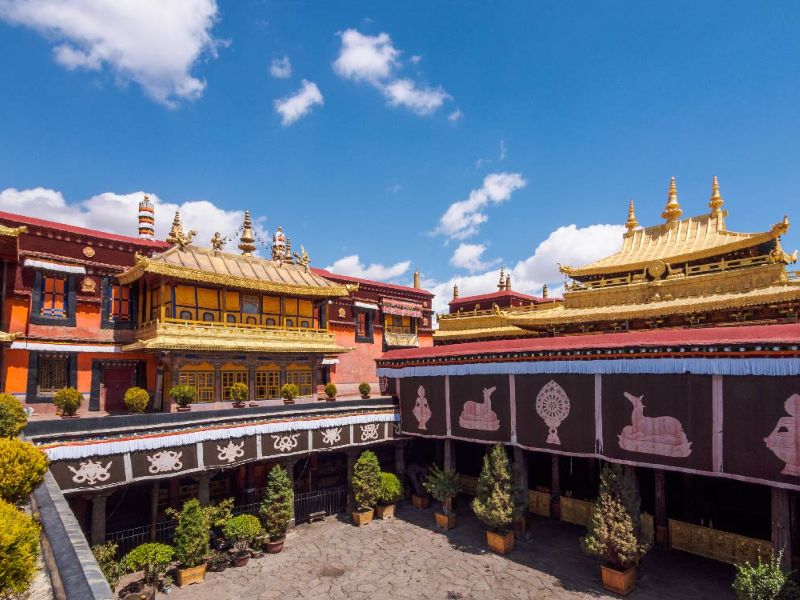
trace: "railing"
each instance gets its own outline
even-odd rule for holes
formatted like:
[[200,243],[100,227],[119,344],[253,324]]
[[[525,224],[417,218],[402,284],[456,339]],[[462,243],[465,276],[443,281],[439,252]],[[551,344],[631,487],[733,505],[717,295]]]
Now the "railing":
[[219,321],[212,321],[192,320],[169,317],[160,317],[160,318],[141,323],[138,328],[152,327],[156,326],[159,322],[183,325],[197,327],[206,327],[214,329],[244,329],[250,331],[295,331],[325,333],[330,331],[326,328],[320,328],[296,326],[278,325],[249,324],[239,322],[231,323]]
[[172,543],[177,522],[171,519],[169,520],[157,522],[155,526],[155,537],[151,537],[151,527],[148,525],[125,529],[106,533],[106,542],[115,542],[118,546],[118,556],[122,556],[134,548],[142,544],[153,541],[168,544]]
[[338,486],[330,488],[299,494],[295,496],[295,522],[301,522],[306,521],[312,513],[320,512],[324,511],[326,515],[335,515],[346,511],[347,503],[347,486]]

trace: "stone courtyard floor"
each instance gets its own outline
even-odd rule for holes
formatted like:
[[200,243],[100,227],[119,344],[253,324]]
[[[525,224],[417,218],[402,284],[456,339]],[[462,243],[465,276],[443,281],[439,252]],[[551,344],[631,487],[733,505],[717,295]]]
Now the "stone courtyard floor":
[[[345,521],[330,517],[323,523],[299,526],[288,538],[283,553],[250,560],[243,568],[229,568],[222,573],[208,573],[204,583],[173,590],[168,596],[158,595],[171,600],[220,600],[232,598],[241,600],[298,599],[308,600],[389,598],[393,599],[490,600],[535,598],[543,600],[615,598],[600,587],[598,563],[581,552],[578,540],[585,532],[583,528],[547,519],[535,519],[527,540],[517,542],[515,550],[505,558],[487,552],[483,527],[466,511],[459,515],[459,526],[447,533],[435,529],[433,510],[419,511],[402,504],[395,519],[374,522],[360,529]],[[638,588],[628,597],[634,600],[667,599],[721,599],[734,597],[730,585],[734,575],[732,566],[677,552],[653,549],[640,566]]]

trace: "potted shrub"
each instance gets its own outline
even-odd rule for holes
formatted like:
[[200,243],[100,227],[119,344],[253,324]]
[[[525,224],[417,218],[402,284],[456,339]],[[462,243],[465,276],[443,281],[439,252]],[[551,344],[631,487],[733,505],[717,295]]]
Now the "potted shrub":
[[513,549],[514,541],[514,534],[508,528],[512,521],[513,513],[512,480],[509,462],[505,449],[501,444],[497,444],[484,456],[483,464],[477,486],[476,496],[472,502],[472,508],[478,519],[488,526],[487,535],[487,542],[491,550],[500,554],[505,554]]
[[205,561],[209,551],[210,527],[207,517],[197,499],[190,499],[183,504],[174,535],[175,557],[179,565],[177,573],[177,584],[182,587],[194,583],[198,583],[204,580],[206,569]]
[[130,573],[143,571],[143,582],[149,598],[155,598],[155,593],[160,576],[166,572],[174,556],[174,551],[171,546],[159,543],[145,543],[133,549],[123,558],[122,563],[125,570]]
[[210,556],[208,562],[208,570],[212,572],[223,572],[229,565],[230,559],[226,552],[218,551],[214,551]]
[[264,495],[260,508],[260,513],[264,529],[268,537],[267,548],[267,553],[278,553],[283,549],[285,535],[294,514],[294,495],[292,483],[285,468],[280,465],[276,465],[270,470]]
[[281,397],[283,398],[284,404],[294,404],[294,400],[299,394],[299,390],[296,384],[291,383],[287,383],[282,386],[281,391]]
[[0,393],[0,437],[15,437],[24,429],[28,419],[23,404],[13,396],[9,394]]
[[124,400],[125,405],[129,412],[134,413],[143,413],[147,407],[150,400],[149,392],[139,387],[132,387],[125,391]]
[[233,548],[234,564],[238,567],[246,565],[250,556],[249,552],[250,547],[261,533],[261,525],[258,519],[254,516],[246,514],[242,514],[231,518],[224,526],[224,535],[232,544]]
[[26,593],[37,570],[37,560],[40,554],[41,527],[35,518],[18,509],[5,501],[0,500],[0,563],[0,598],[28,598]]
[[191,403],[195,400],[196,394],[196,388],[188,385],[176,385],[170,389],[169,393],[174,402],[178,405],[177,412],[186,412],[191,410]]
[[370,399],[371,386],[365,382],[361,382],[358,387],[362,399]]
[[352,482],[353,494],[355,505],[355,510],[352,514],[353,523],[360,526],[370,523],[373,517],[373,508],[375,504],[380,480],[380,466],[376,455],[370,449],[361,453],[354,466]]
[[394,473],[388,472],[380,472],[379,485],[377,493],[377,504],[375,508],[377,518],[382,519],[388,519],[394,517],[396,503],[402,498],[403,494],[402,486],[400,480]]
[[55,392],[53,398],[53,403],[60,411],[62,418],[78,418],[77,412],[83,401],[83,396],[75,387],[65,387]]
[[325,395],[327,401],[335,401],[337,393],[337,389],[334,383],[328,383],[324,388]]
[[582,546],[586,552],[601,559],[601,574],[603,586],[609,590],[622,595],[628,594],[635,588],[636,578],[636,565],[648,548],[642,539],[640,523],[640,501],[632,474],[624,473],[621,466],[606,464],[601,472],[600,491],[589,523],[586,537],[581,540]]
[[781,568],[782,551],[776,555],[772,554],[767,562],[762,562],[759,554],[756,566],[747,563],[735,563],[736,575],[732,586],[739,600],[759,600],[774,599],[787,600],[800,597],[800,587],[792,578],[792,572]]
[[457,521],[456,516],[452,509],[452,500],[461,491],[462,487],[460,476],[457,472],[452,470],[439,469],[435,464],[423,484],[426,490],[437,500],[442,503],[443,513],[435,512],[435,519],[438,526],[447,530],[456,526]]
[[121,575],[123,571],[120,562],[116,560],[118,549],[118,545],[114,542],[107,542],[107,543],[95,545],[91,549],[100,569],[107,581],[113,593],[118,584]]
[[247,384],[240,382],[235,382],[230,388],[229,393],[234,407],[239,408],[244,407],[248,399],[249,391]]

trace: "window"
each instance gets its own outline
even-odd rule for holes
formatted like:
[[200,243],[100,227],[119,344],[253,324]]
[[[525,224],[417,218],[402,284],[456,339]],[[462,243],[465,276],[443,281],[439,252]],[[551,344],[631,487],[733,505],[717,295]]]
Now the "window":
[[215,316],[214,313],[206,311],[207,312],[204,312],[202,316],[202,320],[206,322],[211,322],[215,320]]
[[214,393],[214,371],[190,371],[182,370],[179,374],[179,384],[184,385],[188,385],[194,387],[196,391],[196,397],[195,402],[212,402]]
[[43,285],[41,312],[43,316],[63,318],[66,314],[66,279],[55,277],[45,275]]
[[131,287],[115,285],[111,287],[111,309],[110,320],[115,321],[131,321]]
[[69,361],[68,357],[43,356],[38,359],[37,386],[39,394],[50,394],[60,389],[67,387],[68,383],[68,371]]
[[250,316],[246,318],[246,324],[253,325],[257,325],[257,321],[256,317]]
[[276,324],[276,320],[273,318],[267,318],[266,321],[266,325],[269,326],[274,327]]
[[414,332],[412,318],[408,316],[391,315],[387,314],[385,317],[385,322],[387,331],[395,333],[404,333],[409,334]]
[[280,372],[275,369],[270,371],[256,371],[255,376],[255,393],[256,399],[270,399],[279,397],[280,391]]
[[295,323],[293,319],[286,319],[285,323],[287,327],[294,327],[294,323]]
[[187,310],[181,310],[179,316],[180,320],[193,320],[193,316],[191,311]]
[[287,371],[287,383],[294,383],[298,387],[300,396],[307,396],[312,394],[312,373],[310,369],[306,370]]
[[226,322],[229,323],[236,323],[237,321],[236,316],[231,314],[227,314],[229,315],[226,315]]
[[303,320],[302,322],[301,320],[300,326],[303,328],[310,328],[311,326],[309,321],[307,320]]
[[248,384],[247,371],[221,371],[222,383],[222,392],[224,400],[232,400],[230,393],[230,389],[234,383],[241,383]]
[[366,313],[360,312],[357,316],[357,337],[367,337],[367,317]]
[[355,342],[372,343],[373,341],[373,320],[372,312],[370,311],[357,310],[355,314]]
[[242,312],[249,314],[259,314],[259,310],[260,300],[258,296],[250,295],[243,295],[242,302]]

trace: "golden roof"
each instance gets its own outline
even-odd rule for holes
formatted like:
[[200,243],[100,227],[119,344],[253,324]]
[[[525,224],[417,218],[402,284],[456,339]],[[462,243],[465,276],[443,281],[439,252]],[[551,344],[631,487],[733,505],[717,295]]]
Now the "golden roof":
[[18,237],[21,233],[25,233],[28,229],[24,226],[14,227],[10,227],[0,224],[0,236],[7,237]]
[[16,338],[16,334],[7,333],[2,331],[0,331],[0,344],[9,343],[10,343]]
[[724,254],[770,241],[785,233],[790,225],[787,217],[768,231],[760,233],[739,233],[727,231],[724,220],[725,212],[721,211],[715,215],[708,214],[630,231],[624,234],[622,249],[617,253],[581,267],[559,266],[562,272],[571,277],[618,273],[641,270],[656,261],[668,263],[680,263]]
[[336,342],[335,335],[324,330],[306,329],[277,329],[235,326],[222,323],[202,323],[168,322],[159,321],[150,323],[137,329],[134,334],[137,341],[124,347],[122,351],[163,350],[223,351],[271,353],[305,353],[338,354],[349,352],[350,348],[339,346]]
[[176,279],[213,285],[302,296],[325,297],[349,296],[350,288],[330,281],[297,264],[268,260],[255,256],[238,255],[189,245],[176,244],[164,252],[149,258],[137,255],[136,264],[118,277],[121,284],[130,284],[145,274],[150,273]]

